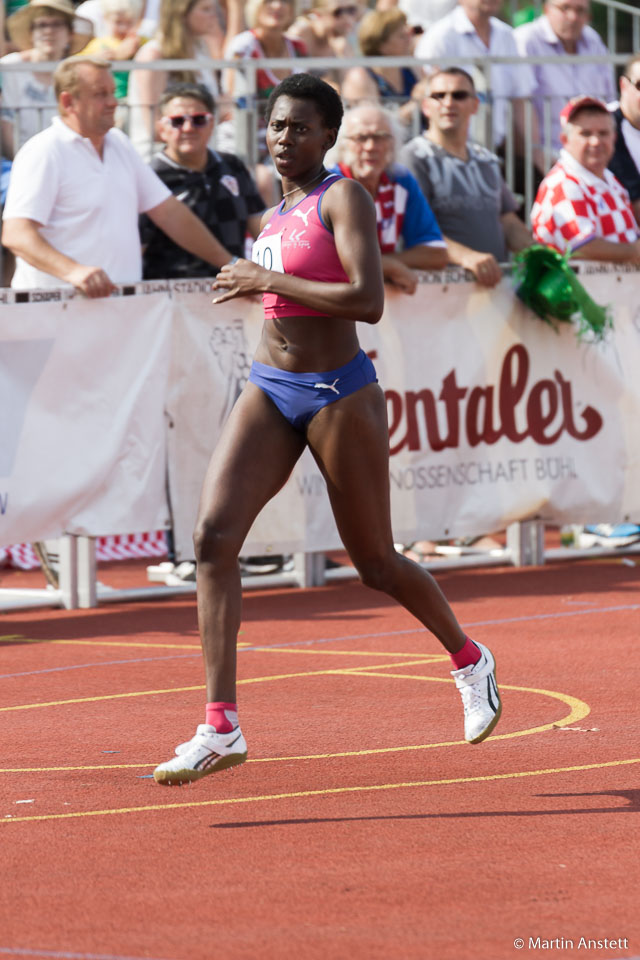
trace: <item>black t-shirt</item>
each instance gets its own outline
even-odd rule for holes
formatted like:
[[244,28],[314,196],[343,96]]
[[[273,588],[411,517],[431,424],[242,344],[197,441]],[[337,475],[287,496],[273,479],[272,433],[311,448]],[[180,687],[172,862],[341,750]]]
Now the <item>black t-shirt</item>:
[[[190,208],[232,255],[244,257],[248,217],[263,211],[265,207],[250,173],[242,161],[232,154],[209,151],[205,171],[192,171],[176,163],[163,152],[152,159],[151,166],[176,197]],[[215,276],[217,269],[178,246],[146,216],[140,216],[140,233],[143,246],[143,279],[158,279]]]

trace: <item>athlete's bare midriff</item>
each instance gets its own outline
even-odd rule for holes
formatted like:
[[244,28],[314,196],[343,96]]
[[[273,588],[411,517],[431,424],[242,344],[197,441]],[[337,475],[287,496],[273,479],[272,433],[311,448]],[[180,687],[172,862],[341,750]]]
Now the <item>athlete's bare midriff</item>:
[[265,320],[260,341],[254,357],[258,362],[293,372],[319,372],[336,369],[350,362],[360,348],[354,322],[335,317],[302,316],[302,317],[271,318]]

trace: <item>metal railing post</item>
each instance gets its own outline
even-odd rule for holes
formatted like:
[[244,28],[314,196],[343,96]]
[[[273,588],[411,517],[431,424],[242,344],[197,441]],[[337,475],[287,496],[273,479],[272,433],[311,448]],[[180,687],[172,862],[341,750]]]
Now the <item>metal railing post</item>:
[[77,538],[71,535],[61,536],[58,542],[59,558],[59,583],[60,599],[63,607],[67,609],[78,609],[77,544]]
[[511,100],[506,101],[506,124],[505,147],[504,170],[503,172],[504,178],[512,191],[515,192],[515,184],[516,180],[515,169],[515,141],[513,117],[513,104]]
[[525,209],[528,214],[532,207],[534,199],[534,156],[532,136],[532,116],[533,106],[530,99],[524,100],[524,151],[525,155],[524,164],[524,197]]
[[616,11],[612,6],[607,6],[607,46],[610,52],[614,55],[617,51],[616,22]]
[[321,586],[325,584],[325,580],[326,558],[324,552],[306,552],[294,554],[294,568],[297,579],[301,587],[306,587]]
[[527,520],[510,524],[507,528],[507,548],[511,555],[511,559],[514,566],[543,565],[545,557],[544,552],[544,522],[537,520]]
[[78,536],[77,541],[77,579],[78,607],[83,608],[97,607],[97,577],[96,546],[95,537]]

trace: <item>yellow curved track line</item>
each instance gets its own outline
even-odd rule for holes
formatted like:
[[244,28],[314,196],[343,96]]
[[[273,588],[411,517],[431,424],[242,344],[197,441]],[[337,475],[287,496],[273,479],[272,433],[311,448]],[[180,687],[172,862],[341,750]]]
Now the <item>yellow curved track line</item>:
[[[563,721],[555,721],[551,726],[565,725],[583,719],[590,713],[590,707],[584,701],[570,695],[555,691],[539,688],[532,688],[500,683],[498,689],[531,693],[545,696],[560,700],[571,707],[572,713]],[[383,674],[384,678],[395,679],[420,680],[452,684],[455,681],[441,677],[428,677],[419,675]],[[381,677],[379,673],[371,673],[368,668],[353,668],[349,675]],[[547,729],[549,725],[547,725],[537,729]]]
[[[506,740],[547,731],[553,728],[563,727],[580,721],[590,713],[590,707],[583,701],[569,695],[549,690],[501,684],[501,689],[547,696],[561,701],[570,707],[570,713],[563,718],[540,725],[536,727],[504,734],[491,735],[487,740]],[[467,745],[465,740],[457,740],[415,745],[410,745],[311,755],[252,758],[246,762],[253,763],[331,759],[423,750],[462,745]],[[142,764],[110,764],[82,766],[23,768],[0,768],[0,773],[55,772],[81,770],[140,769],[156,767],[156,763]],[[451,683],[454,681],[444,678],[415,675],[383,675],[393,678]],[[371,673],[361,670],[348,671],[351,676],[366,676],[381,677],[380,673]]]
[[[569,714],[562,719],[553,721],[528,729],[490,736],[485,742],[492,740],[506,740],[543,732],[556,728],[567,726],[584,719],[590,712],[590,706],[580,699],[554,691],[500,684],[500,689],[548,696],[566,703],[570,708]],[[250,762],[268,762],[290,760],[313,760],[348,757],[431,749],[469,744],[464,740],[457,740],[418,745],[410,745],[397,747],[377,748],[329,754],[265,758],[253,758]],[[405,679],[447,682],[454,682],[447,679],[407,675]],[[377,677],[381,675],[358,671],[355,675],[372,676]],[[403,678],[402,675],[388,675],[392,677]]]
[[61,814],[38,815],[0,819],[0,823],[12,823],[55,820],[134,813],[152,812],[191,807],[221,806],[313,797],[438,786],[497,781],[572,772],[579,772],[640,763],[640,758],[633,758],[598,763],[470,777],[450,778],[439,780],[418,781],[330,788],[284,793],[177,803],[173,803],[109,809],[84,811]]

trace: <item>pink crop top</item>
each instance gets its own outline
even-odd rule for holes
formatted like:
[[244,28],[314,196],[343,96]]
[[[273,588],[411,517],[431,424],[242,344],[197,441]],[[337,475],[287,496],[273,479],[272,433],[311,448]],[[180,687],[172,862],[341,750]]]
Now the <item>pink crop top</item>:
[[[269,269],[312,280],[327,282],[349,282],[338,256],[333,235],[321,219],[321,199],[328,188],[342,176],[330,173],[315,189],[289,210],[282,212],[284,201],[274,213],[253,245],[252,260]],[[322,312],[302,305],[276,294],[263,293],[264,318],[299,316],[326,316]]]

